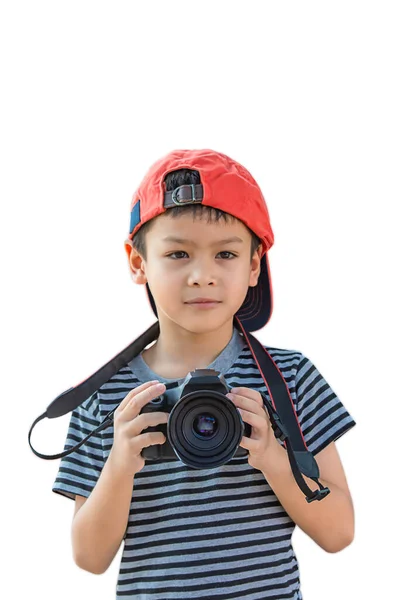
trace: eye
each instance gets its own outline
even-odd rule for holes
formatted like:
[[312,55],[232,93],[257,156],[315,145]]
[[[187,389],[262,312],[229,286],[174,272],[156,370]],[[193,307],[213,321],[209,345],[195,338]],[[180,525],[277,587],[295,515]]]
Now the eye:
[[[172,260],[177,260],[183,257],[178,257],[175,255],[184,254],[188,255],[187,254],[185,251],[176,251],[165,256],[174,259]],[[224,255],[231,255],[229,256],[225,256],[224,259],[232,260],[230,259],[236,257],[236,255],[229,251],[221,251],[221,252],[217,254]]]
[[[182,251],[178,251],[171,253],[165,256],[168,257],[173,258],[174,255],[181,254],[187,254],[186,252]],[[174,258],[175,260],[177,259],[175,258]]]
[[[227,251],[223,251],[218,254],[232,255],[230,256],[233,258],[234,258],[237,256],[231,252]],[[226,257],[230,259],[232,258],[228,257]]]

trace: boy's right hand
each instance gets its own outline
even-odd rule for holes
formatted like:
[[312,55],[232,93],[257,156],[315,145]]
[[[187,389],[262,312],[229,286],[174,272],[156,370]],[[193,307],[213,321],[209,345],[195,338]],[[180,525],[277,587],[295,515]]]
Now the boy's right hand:
[[141,433],[144,429],[168,422],[169,413],[154,412],[139,414],[143,406],[166,391],[165,385],[151,380],[139,386],[130,391],[114,412],[114,441],[110,452],[109,459],[118,470],[132,477],[144,467],[145,461],[141,454],[143,448],[152,445],[165,443],[167,437],[161,432],[153,432]]

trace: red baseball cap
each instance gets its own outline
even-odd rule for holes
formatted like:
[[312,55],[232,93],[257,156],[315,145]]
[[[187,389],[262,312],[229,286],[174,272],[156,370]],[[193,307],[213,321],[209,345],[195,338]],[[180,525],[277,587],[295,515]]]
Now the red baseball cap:
[[[246,331],[255,331],[261,329],[269,320],[272,313],[273,301],[271,279],[267,252],[274,244],[274,237],[265,200],[259,186],[246,168],[223,153],[208,149],[184,149],[172,151],[155,162],[150,168],[132,197],[130,227],[128,238],[132,240],[134,235],[144,223],[162,214],[170,208],[195,203],[200,203],[223,211],[232,215],[240,220],[259,237],[262,244],[261,268],[257,286],[249,287],[245,300],[235,316],[239,319]],[[200,176],[200,183],[180,185],[173,190],[167,191],[164,181],[166,174],[182,168],[197,170]],[[149,287],[146,282],[147,294],[154,313],[158,317],[155,303]]]

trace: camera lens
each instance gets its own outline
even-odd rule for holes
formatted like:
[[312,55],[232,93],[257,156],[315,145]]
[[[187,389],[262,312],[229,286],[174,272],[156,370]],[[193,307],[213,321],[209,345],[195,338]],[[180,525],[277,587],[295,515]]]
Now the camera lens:
[[215,435],[217,428],[218,424],[216,418],[207,412],[206,414],[199,415],[194,419],[193,426],[194,433],[203,438],[209,438]]
[[222,393],[209,389],[190,392],[182,396],[176,404],[171,409],[167,427],[167,433],[169,441],[173,450],[180,460],[190,467],[202,469],[207,468],[214,468],[226,463],[235,455],[244,431],[244,425],[236,406]]

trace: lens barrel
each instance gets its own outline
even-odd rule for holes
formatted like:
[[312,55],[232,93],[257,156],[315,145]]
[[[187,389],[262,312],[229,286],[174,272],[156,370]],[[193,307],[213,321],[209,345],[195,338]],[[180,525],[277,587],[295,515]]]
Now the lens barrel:
[[172,408],[169,417],[167,428],[167,433],[170,444],[178,458],[188,466],[200,469],[213,468],[223,465],[234,456],[244,434],[244,423],[236,407],[224,394],[210,390],[200,390],[183,395]]

